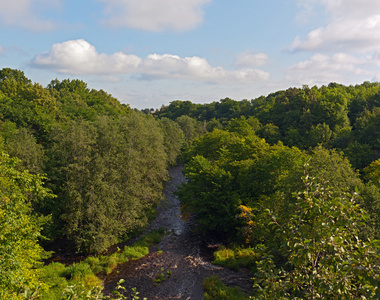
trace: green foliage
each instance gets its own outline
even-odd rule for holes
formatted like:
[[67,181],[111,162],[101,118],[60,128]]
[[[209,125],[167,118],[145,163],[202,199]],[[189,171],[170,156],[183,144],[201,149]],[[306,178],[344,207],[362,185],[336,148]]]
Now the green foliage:
[[340,153],[335,150],[328,150],[321,147],[318,147],[314,149],[313,148],[309,163],[309,175],[315,177],[322,178],[326,181],[328,185],[334,189],[347,189],[353,192],[357,188],[361,186],[361,181],[359,178],[359,173],[354,170],[351,166],[349,160]]
[[58,238],[68,240],[83,252],[99,252],[147,224],[150,213],[161,196],[162,185],[167,175],[166,166],[175,163],[183,142],[183,136],[178,124],[169,120],[158,122],[152,117],[133,112],[127,105],[121,105],[115,98],[103,91],[92,90],[81,80],[53,80],[45,90],[39,83],[32,84],[20,70],[4,69],[0,71],[0,130],[4,140],[3,147],[13,157],[19,157],[22,161],[21,166],[33,173],[46,173],[49,178],[49,187],[58,195],[58,199],[33,200],[32,206],[36,213],[52,216],[51,226],[43,231],[53,241]]
[[193,140],[199,137],[206,132],[205,124],[198,122],[194,119],[188,116],[184,115],[179,117],[175,120],[182,130],[185,138],[185,141],[188,143]]
[[[358,201],[370,214],[370,220],[362,227],[351,224],[359,233],[359,238],[380,236],[380,189],[377,177],[376,163],[380,152],[380,84],[367,82],[354,86],[345,86],[335,83],[319,87],[290,88],[251,100],[237,101],[227,98],[208,104],[194,104],[189,101],[174,101],[154,114],[155,118],[133,111],[102,90],[91,90],[83,80],[53,80],[46,89],[28,79],[22,71],[5,68],[0,71],[0,119],[1,149],[6,151],[12,159],[3,153],[0,208],[0,234],[5,242],[0,245],[0,286],[0,297],[12,286],[9,298],[35,297],[38,292],[47,293],[47,285],[38,286],[38,278],[51,279],[50,285],[61,291],[67,279],[61,276],[52,276],[53,270],[40,270],[38,261],[45,255],[37,243],[44,219],[44,231],[53,242],[55,238],[65,238],[83,252],[100,252],[110,245],[126,238],[146,225],[161,194],[162,185],[167,176],[166,167],[175,163],[181,149],[186,149],[182,157],[187,164],[185,170],[189,181],[181,187],[179,194],[188,212],[196,212],[200,229],[211,230],[228,239],[236,239],[254,246],[265,243],[261,251],[249,251],[246,257],[238,252],[244,249],[220,250],[218,262],[235,268],[261,256],[262,274],[271,274],[272,278],[285,278],[297,265],[289,253],[290,246],[282,247],[283,237],[276,226],[270,226],[266,223],[269,216],[262,213],[268,208],[279,224],[289,226],[296,210],[304,209],[291,194],[302,189],[302,165],[309,155],[309,175],[322,178],[330,188],[332,208],[338,199],[346,199],[340,191],[345,189],[352,193],[357,188],[361,195]],[[66,289],[66,299],[93,299],[102,297],[99,289],[88,289],[98,284],[95,274],[107,274],[120,262],[140,256],[147,252],[153,237],[108,257],[102,256],[89,258],[72,273],[92,271]],[[49,187],[59,196],[53,199],[42,183],[45,178],[38,173],[47,173]],[[274,292],[280,291],[283,283],[273,280],[267,282]],[[294,288],[287,286],[287,290],[271,296],[279,299]],[[354,282],[361,288],[361,281],[354,276],[355,280],[348,279],[345,289]],[[363,184],[348,162],[356,168],[367,182]],[[61,274],[61,266],[53,264],[52,269]],[[52,222],[40,217],[36,215],[52,216]],[[306,261],[296,248],[294,253]],[[260,282],[260,287],[265,289],[265,282]],[[309,150],[304,152],[291,146]],[[336,146],[342,153],[331,148]]]
[[64,274],[67,279],[69,280],[69,284],[75,284],[73,285],[83,286],[85,291],[90,291],[95,288],[101,289],[102,282],[93,272],[89,264],[83,261],[84,262],[75,263],[67,267]]
[[211,262],[214,264],[230,268],[230,269],[237,270],[242,267],[254,268],[256,262],[254,249],[250,248],[243,248],[239,247],[232,249],[222,246],[217,249],[214,253],[214,260]]
[[250,299],[237,287],[229,287],[223,284],[221,280],[216,276],[212,276],[205,279],[203,283],[203,288],[205,292],[204,297],[205,300],[241,300]]
[[374,161],[368,166],[364,169],[366,179],[370,181],[375,184],[375,185],[380,186],[380,159]]
[[[186,161],[188,157],[193,157],[186,166],[184,172],[189,181],[181,186],[178,192],[179,197],[186,205],[185,210],[196,213],[198,224],[200,229],[215,231],[225,237],[234,236],[241,224],[235,217],[239,212],[239,205],[257,202],[261,196],[271,196],[277,192],[291,194],[295,186],[300,183],[299,177],[302,173],[302,163],[304,155],[298,149],[285,147],[281,144],[270,146],[252,133],[246,137],[240,136],[235,133],[218,130],[208,133],[192,143],[184,156]],[[265,199],[266,203],[275,205],[279,208],[287,206],[285,201],[279,202],[276,197],[271,200]]]
[[102,90],[98,91],[89,89],[86,83],[81,80],[75,79],[74,80],[66,79],[60,81],[56,79],[49,84],[47,89],[53,97],[55,97],[59,107],[60,113],[64,117],[68,117],[72,119],[82,118],[88,120],[95,120],[96,117],[101,115],[114,116],[126,115],[131,111],[128,105],[122,105],[113,97]]
[[293,212],[286,223],[280,222],[270,210],[262,211],[266,216],[264,226],[273,226],[280,242],[278,246],[285,262],[276,263],[273,256],[274,250],[260,244],[255,248],[258,254],[257,269],[255,276],[256,299],[262,299],[327,299],[356,299],[360,298],[373,299],[377,293],[377,286],[380,279],[377,267],[380,258],[377,252],[378,246],[376,242],[363,241],[359,238],[361,229],[368,220],[367,213],[355,203],[356,195],[342,192],[337,194],[326,187],[325,183],[310,179],[306,172],[305,181],[305,190],[297,195],[297,199],[292,208]]
[[372,162],[375,156],[374,150],[372,149],[370,145],[366,144],[360,144],[359,142],[355,141],[351,143],[344,150],[344,152],[346,156],[349,160],[353,167],[356,169],[362,170]]
[[26,93],[29,93],[28,88],[33,89],[33,86],[29,87],[23,87],[22,94],[21,91],[16,95],[11,98],[0,93],[0,113],[2,118],[15,123],[19,127],[24,127],[32,129],[40,139],[44,139],[54,123],[56,117],[56,113],[54,109],[50,109],[50,107],[45,106],[43,101],[39,98],[35,99],[35,95],[25,96]]
[[[160,242],[165,232],[162,228],[150,232],[142,236],[137,242],[130,246],[125,246],[123,250],[119,250],[111,255],[89,256],[83,261],[66,266],[60,263],[53,262],[41,268],[39,275],[38,280],[44,284],[44,289],[38,292],[39,298],[37,299],[48,300],[75,299],[109,299],[108,297],[104,297],[101,292],[102,288],[102,282],[100,278],[111,273],[119,264],[138,259],[143,257],[149,254],[149,247],[156,243]],[[138,299],[138,292],[134,289],[132,292],[133,299]],[[124,299],[121,293],[117,299]]]
[[242,117],[234,119],[228,122],[228,123],[225,129],[230,132],[235,132],[242,136],[248,136],[255,132],[260,126],[259,121],[256,119],[251,117],[247,120],[243,115]]
[[44,300],[55,300],[55,299],[59,300],[63,290],[67,287],[68,283],[66,277],[66,268],[62,263],[53,262],[47,265],[42,268],[38,278],[40,282],[43,282],[47,287],[39,293],[39,299]]
[[273,123],[269,123],[260,128],[259,132],[258,130],[258,135],[263,138],[270,144],[274,144],[278,142],[278,141],[282,139],[282,137],[278,126],[274,125]]
[[[140,299],[139,293],[136,288],[133,288],[132,287],[130,297],[129,295],[125,296],[126,289],[123,285],[122,287],[122,283],[124,283],[124,279],[121,279],[117,284],[117,286],[115,290],[112,292],[113,296],[109,297],[105,297],[104,299],[110,299],[125,300],[129,299],[133,300],[137,300]],[[147,300],[147,298],[143,298],[142,300]]]
[[123,251],[120,255],[120,261],[125,262],[129,260],[134,260],[143,257],[149,253],[149,251],[148,247],[135,245],[137,246],[129,247],[125,247]]
[[7,68],[3,68],[0,72],[0,90],[6,95],[11,97],[17,95],[19,89],[23,87],[24,86],[31,84],[31,80],[26,77],[23,71]]
[[167,156],[167,160],[169,165],[174,165],[177,161],[177,159],[180,154],[183,147],[185,143],[185,137],[181,128],[179,124],[169,119],[164,117],[159,120],[159,122],[163,130],[164,134],[164,141],[165,151]]
[[42,145],[38,144],[35,137],[34,137],[29,129],[25,128],[17,128],[15,124],[9,121],[1,123],[1,133],[4,140],[4,148],[10,156],[19,158],[21,161],[20,165],[26,170],[34,174],[41,173],[44,167],[44,151]]
[[223,125],[219,122],[221,121],[219,121],[214,118],[213,119],[208,122],[207,121],[206,128],[207,132],[211,132],[215,129],[222,129],[223,127]]
[[197,155],[202,156],[211,161],[222,160],[222,156],[228,156],[228,160],[244,160],[249,158],[253,159],[269,148],[269,145],[263,140],[258,137],[252,132],[247,136],[242,136],[235,132],[227,132],[229,131],[215,129],[214,131],[206,134],[197,140],[193,141],[186,150],[183,155],[184,161],[188,162]]
[[323,123],[324,124],[317,124],[316,126],[312,126],[308,134],[308,145],[311,147],[315,147],[319,144],[327,144],[330,140],[333,134],[333,132],[332,132],[327,124]]
[[147,223],[149,210],[160,199],[163,182],[166,178],[167,158],[163,141],[164,137],[158,123],[150,116],[146,116],[140,113],[131,112],[128,116],[112,119],[108,117],[97,118],[95,122],[83,121],[72,121],[67,126],[55,128],[51,135],[54,144],[49,154],[52,164],[48,174],[54,184],[59,196],[57,201],[46,205],[43,209],[55,215],[58,224],[64,224],[62,234],[74,242],[79,249],[86,252],[100,252],[118,241],[119,237],[125,236],[136,229],[144,227]]
[[273,144],[280,140],[286,145],[307,149],[321,144],[325,147],[338,147],[343,150],[353,143],[357,142],[361,145],[369,147],[370,152],[363,153],[365,157],[360,159],[361,154],[356,155],[354,150],[345,151],[354,167],[362,169],[373,160],[378,158],[379,140],[378,132],[380,99],[379,95],[380,89],[379,83],[364,82],[363,84],[354,86],[345,86],[334,83],[319,88],[315,86],[311,88],[305,86],[301,89],[291,88],[254,99],[238,101],[226,98],[219,101],[201,105],[192,103],[188,101],[174,101],[168,106],[164,106],[156,114],[161,117],[165,116],[174,120],[182,116],[190,117],[197,121],[207,121],[206,128],[210,132],[216,128],[220,129],[233,119],[238,120],[242,117],[256,121],[250,124],[256,133],[265,139],[268,143]]
[[197,216],[197,224],[199,229],[204,230],[216,231],[224,236],[234,230],[236,224],[236,220],[234,216],[237,212],[237,208],[240,204],[240,200],[236,194],[232,191],[232,176],[230,172],[224,170],[216,165],[212,164],[202,156],[196,156],[188,165],[185,170],[186,177],[189,179],[189,183],[181,186],[178,192],[181,200],[187,204],[184,209],[196,212]]
[[136,246],[149,247],[154,244],[155,244],[159,243],[162,239],[163,235],[165,234],[165,230],[162,228],[158,228],[160,229],[150,231],[150,232],[144,235],[140,238],[138,242],[135,243]]
[[53,197],[49,190],[43,186],[43,177],[31,174],[26,171],[17,171],[19,161],[16,159],[12,159],[5,153],[1,151],[0,156],[0,250],[0,298],[5,299],[20,299],[23,292],[27,290],[34,290],[38,288],[40,284],[37,279],[37,275],[41,264],[40,260],[47,257],[47,253],[38,245],[38,240],[41,236],[40,232],[43,219],[30,214],[30,203],[27,199],[34,198]]
[[169,270],[165,272],[164,268],[161,268],[158,274],[153,278],[154,284],[155,286],[162,282],[171,277],[172,273],[173,272]]

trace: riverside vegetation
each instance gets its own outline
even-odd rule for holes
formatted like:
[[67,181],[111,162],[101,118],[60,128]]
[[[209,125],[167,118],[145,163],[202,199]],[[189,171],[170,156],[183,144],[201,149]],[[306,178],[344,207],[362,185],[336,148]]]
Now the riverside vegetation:
[[[158,240],[163,233],[155,232],[141,241],[107,256],[101,253],[111,246],[127,240],[147,226],[161,197],[168,168],[177,162],[179,154],[185,166],[184,172],[188,181],[182,184],[178,192],[184,211],[195,215],[198,230],[212,234],[225,244],[215,252],[214,263],[235,269],[250,268],[254,282],[250,295],[244,295],[232,287],[227,287],[216,277],[204,281],[205,299],[375,299],[380,298],[380,247],[378,242],[380,227],[380,83],[365,83],[350,87],[332,83],[327,86],[294,88],[250,100],[236,101],[228,98],[208,104],[194,104],[189,101],[174,101],[151,114],[150,110],[138,111],[120,103],[104,91],[90,90],[82,80],[54,80],[45,88],[25,77],[22,71],[5,68],[0,71],[0,194],[0,299],[101,299],[101,276],[108,273],[119,263],[145,255],[150,244]],[[85,260],[68,266],[58,263],[45,265],[41,262],[52,254],[48,250],[58,250],[57,245],[70,253],[80,252],[89,255]],[[138,299],[138,291],[132,291],[132,297]],[[127,297],[120,292],[114,297]]]

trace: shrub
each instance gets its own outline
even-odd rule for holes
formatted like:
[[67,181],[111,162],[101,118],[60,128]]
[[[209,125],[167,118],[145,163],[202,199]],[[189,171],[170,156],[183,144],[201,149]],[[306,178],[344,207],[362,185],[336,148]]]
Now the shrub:
[[123,251],[120,255],[123,261],[127,261],[131,259],[134,260],[138,259],[148,254],[149,253],[149,249],[147,247],[139,246],[132,246],[128,247],[125,247]]
[[66,268],[65,277],[70,280],[77,281],[82,281],[88,275],[94,275],[89,264],[84,261],[81,262],[72,264]]
[[246,300],[248,299],[242,291],[237,287],[229,287],[223,284],[221,280],[216,276],[212,276],[205,279],[203,283],[203,288],[205,292],[204,296],[204,300]]
[[41,270],[39,281],[46,283],[49,288],[40,292],[39,300],[59,300],[60,296],[67,285],[67,281],[65,277],[66,272],[66,268],[63,264],[56,262],[51,263],[51,264],[44,266]]
[[254,249],[250,248],[244,248],[228,249],[221,245],[218,250],[214,252],[214,261],[211,263],[218,265],[226,267],[237,271],[240,267],[245,267],[254,268],[256,259],[255,258],[255,254]]

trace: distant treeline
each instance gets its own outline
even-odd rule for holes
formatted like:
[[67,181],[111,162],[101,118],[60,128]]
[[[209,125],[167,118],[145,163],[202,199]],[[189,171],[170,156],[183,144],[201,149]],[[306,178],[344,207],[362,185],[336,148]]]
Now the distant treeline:
[[336,148],[343,151],[346,157],[348,157],[353,167],[361,170],[372,162],[380,157],[380,83],[365,82],[361,85],[347,86],[331,82],[328,86],[316,87],[291,88],[251,100],[236,101],[228,98],[207,104],[196,104],[189,101],[173,101],[167,106],[163,106],[155,114],[161,117],[165,117],[174,120],[184,115],[189,116],[203,125],[204,129],[210,132],[215,128],[222,129],[233,119],[246,118],[249,124],[256,134],[271,144],[281,141],[288,146],[295,146],[301,149],[307,149],[321,144],[327,148]]

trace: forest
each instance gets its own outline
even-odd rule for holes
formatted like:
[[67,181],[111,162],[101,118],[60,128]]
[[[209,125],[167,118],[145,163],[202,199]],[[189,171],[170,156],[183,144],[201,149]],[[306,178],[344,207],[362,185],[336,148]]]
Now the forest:
[[[205,299],[274,299],[380,299],[380,82],[369,82],[347,86],[336,83],[318,87],[291,88],[254,99],[238,101],[227,98],[207,104],[176,100],[156,110],[147,109],[139,111],[121,103],[103,90],[90,89],[84,81],[76,79],[54,80],[45,87],[28,79],[22,71],[4,68],[0,73],[0,299],[110,299],[101,295],[101,280],[95,276],[110,264],[116,264],[128,249],[108,258],[103,254],[112,246],[130,239],[143,230],[155,217],[156,206],[162,199],[162,189],[168,179],[168,171],[174,164],[183,164],[187,181],[180,186],[177,194],[183,205],[183,211],[194,216],[198,232],[215,237],[223,244],[214,253],[214,264],[234,269],[249,268],[253,279],[252,294],[234,298],[208,288],[205,281]],[[45,264],[58,248],[68,252],[88,255],[87,263],[67,266],[57,263]],[[143,251],[150,246],[140,242],[136,247]],[[113,299],[129,299],[119,293]]]

